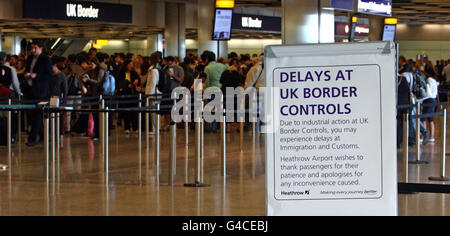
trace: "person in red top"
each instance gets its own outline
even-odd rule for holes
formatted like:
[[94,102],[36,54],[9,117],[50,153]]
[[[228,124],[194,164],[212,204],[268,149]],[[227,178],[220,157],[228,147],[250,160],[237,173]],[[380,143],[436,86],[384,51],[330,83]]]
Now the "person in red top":
[[11,91],[6,86],[0,85],[0,103],[5,103],[3,102],[7,101],[7,98],[12,96]]

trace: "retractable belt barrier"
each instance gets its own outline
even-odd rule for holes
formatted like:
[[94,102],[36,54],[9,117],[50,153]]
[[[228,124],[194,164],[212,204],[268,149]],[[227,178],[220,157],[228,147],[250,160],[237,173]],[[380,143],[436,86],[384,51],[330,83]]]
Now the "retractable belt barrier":
[[[435,103],[431,103],[421,104],[422,107],[432,107],[443,106],[450,105],[450,100],[449,102]],[[412,104],[414,105],[399,105],[398,104],[397,109],[412,109],[416,107],[416,104]]]
[[[163,105],[157,104],[151,107],[149,102],[165,102],[172,101],[176,104],[176,100],[168,97],[168,95],[160,94],[154,95],[125,96],[103,97],[95,97],[73,98],[65,100],[79,100],[86,103],[69,105],[65,104],[59,107],[49,107],[48,104],[44,105],[38,105],[35,103],[45,103],[49,100],[39,100],[17,101],[12,106],[12,100],[8,97],[8,102],[4,105],[0,105],[0,111],[5,111],[9,112],[41,110],[44,112],[44,138],[46,171],[45,176],[46,180],[50,181],[50,160],[54,163],[57,155],[59,160],[59,152],[61,141],[62,140],[59,133],[58,124],[59,114],[68,111],[78,113],[98,113],[105,114],[101,119],[100,124],[103,128],[101,132],[102,146],[102,153],[105,157],[105,182],[108,183],[109,164],[108,139],[108,114],[116,112],[137,112],[141,117],[141,113],[154,113],[157,117],[157,127],[160,127],[160,115],[165,114],[172,109],[173,105]],[[204,127],[203,122],[197,124],[197,129],[201,139],[197,142],[199,147],[197,150],[200,158],[197,163],[204,159],[204,135]],[[170,157],[169,184],[173,186],[176,170],[176,151],[172,150]],[[159,185],[159,177],[160,133],[159,128],[156,128],[157,134],[155,145],[155,154],[157,158],[157,181]],[[171,121],[171,146],[176,149],[176,123]],[[138,107],[110,109],[108,106],[119,104],[138,104]],[[82,107],[99,106],[101,109],[73,109],[75,108]],[[226,144],[221,147],[222,156],[226,158]],[[200,184],[200,181],[196,181],[195,187],[204,187],[210,185]],[[221,129],[222,137],[226,137],[225,125]],[[223,165],[222,175],[226,176],[226,164]],[[200,175],[200,165],[197,169],[199,174],[196,179],[199,180],[203,179]],[[0,169],[7,169],[8,165],[0,165]],[[204,103],[198,103],[194,105],[203,107]],[[8,144],[9,152],[11,157],[11,144]],[[221,143],[226,143],[226,138],[223,138]],[[138,100],[124,100],[131,98],[135,98]],[[220,163],[226,163],[225,159]],[[145,102],[145,106],[141,106]],[[96,100],[100,101],[92,102]],[[140,141],[142,136],[140,135]]]
[[[160,94],[153,95],[108,96],[73,98],[64,100],[78,100],[86,103],[78,104],[64,104],[59,107],[50,107],[47,100],[17,100],[13,105],[10,97],[7,104],[2,105],[0,101],[0,111],[5,111],[9,112],[41,110],[44,114],[44,149],[46,168],[45,178],[48,182],[50,179],[50,162],[55,163],[57,156],[59,164],[59,151],[63,142],[60,134],[59,125],[60,114],[65,112],[84,113],[101,113],[100,124],[100,136],[102,144],[102,154],[105,158],[104,166],[105,170],[105,183],[109,183],[109,137],[109,129],[108,121],[110,113],[123,112],[134,112],[139,113],[139,121],[142,121],[141,113],[146,113],[146,123],[149,124],[149,118],[148,114],[155,114],[156,118],[156,128],[155,154],[157,162],[156,180],[159,185],[160,151],[160,115],[165,114],[173,108],[173,105],[166,105],[156,104],[152,106],[149,102],[168,102],[173,101],[175,106],[177,99],[170,98],[170,95]],[[204,141],[204,118],[196,122],[195,132],[196,142],[196,170],[195,183],[184,185],[190,187],[208,187],[209,185],[203,183]],[[220,138],[221,174],[226,180],[226,118],[227,114],[245,114],[259,111],[249,109],[232,111],[224,109],[224,99],[222,95],[220,110],[222,113],[221,117]],[[169,161],[169,185],[173,185],[176,173],[176,123],[172,120],[170,132],[172,149],[171,149]],[[117,105],[120,104],[137,104],[139,107],[123,108],[109,108],[110,105]],[[201,113],[204,113],[204,102],[198,102],[190,105],[197,107],[201,107]],[[142,122],[139,122],[139,139],[141,148],[142,130]],[[241,150],[243,150],[243,122],[241,122]],[[189,121],[186,121],[186,145],[188,145],[188,133]],[[99,106],[99,109],[83,109],[83,107]],[[8,144],[10,157],[12,152],[11,143]],[[0,164],[0,169],[7,169],[8,166]],[[11,134],[10,126],[7,133]],[[126,100],[135,98],[137,100]],[[50,153],[52,157],[50,160]]]
[[[105,100],[102,96],[96,97],[71,98],[66,100],[94,101],[99,100],[98,102],[92,102],[80,104],[68,105],[64,105],[60,107],[49,107],[49,99],[29,100],[11,100],[14,98],[4,97],[0,98],[0,111],[6,111],[8,114],[8,126],[7,131],[8,135],[7,140],[9,165],[0,164],[0,170],[6,170],[10,168],[12,156],[11,130],[11,112],[22,112],[39,110],[44,112],[44,148],[46,168],[44,173],[47,183],[50,179],[50,142],[52,145],[51,151],[53,164],[57,155],[59,164],[59,152],[61,145],[61,140],[59,127],[60,113],[68,111],[78,113],[88,112],[89,113],[100,113],[105,114],[102,118],[101,123],[106,127],[108,127],[108,113],[120,112],[156,113],[157,114],[164,112],[170,111],[171,106],[142,106],[143,99],[144,95],[134,96],[123,96],[105,97],[111,100],[117,100],[116,102],[112,101],[107,101],[107,105],[112,105],[121,103],[136,104],[141,104],[136,108],[123,108],[113,109],[105,108]],[[101,153],[107,157],[109,155],[108,148],[108,141],[104,141],[108,139],[109,128],[102,129],[102,143],[106,144]],[[173,101],[173,99],[164,98],[169,95],[160,94],[155,95],[149,95],[145,96],[148,100],[157,101]],[[98,106],[103,104],[102,109],[72,109],[76,107]],[[126,98],[135,98],[140,99],[133,101],[119,101]],[[108,158],[105,158],[105,167],[108,168]]]
[[[442,129],[442,148],[440,156],[441,157],[440,168],[440,176],[436,177],[430,177],[429,180],[434,181],[445,182],[450,181],[450,178],[446,176],[446,160],[447,156],[446,149],[446,141],[447,117],[450,113],[445,107],[443,111],[425,114],[411,115],[409,113],[403,114],[403,166],[404,174],[403,179],[404,183],[399,183],[399,193],[416,193],[420,192],[433,193],[450,193],[450,186],[442,185],[418,184],[410,184],[408,173],[409,169],[408,164],[429,164],[429,162],[423,161],[420,160],[421,153],[420,152],[420,120],[422,119],[435,117],[439,116],[443,116]],[[413,162],[409,162],[409,120],[416,120],[417,124],[416,129],[416,154],[417,160]],[[441,106],[450,105],[449,101],[444,103],[428,104],[424,104],[423,107],[432,106]],[[417,112],[420,112],[420,105],[414,105],[418,108]],[[415,106],[401,106],[404,108],[412,108]]]

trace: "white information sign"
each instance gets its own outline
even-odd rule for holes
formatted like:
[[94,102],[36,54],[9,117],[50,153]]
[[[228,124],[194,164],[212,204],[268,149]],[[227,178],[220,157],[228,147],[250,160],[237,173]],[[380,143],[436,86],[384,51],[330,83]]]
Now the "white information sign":
[[267,93],[265,108],[267,122],[270,132],[266,135],[267,175],[267,215],[397,215],[396,88],[396,55],[395,44],[388,42],[372,43],[312,45],[306,46],[275,46],[266,48],[266,86],[274,88],[272,93]]
[[214,40],[230,40],[231,38],[231,30],[232,24],[233,10],[231,9],[216,9],[214,26],[213,39]]

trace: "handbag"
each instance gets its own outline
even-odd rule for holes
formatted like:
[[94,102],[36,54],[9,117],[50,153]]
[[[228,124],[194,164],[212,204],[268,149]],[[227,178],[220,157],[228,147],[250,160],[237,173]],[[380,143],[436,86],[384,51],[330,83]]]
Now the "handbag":
[[93,137],[94,135],[95,122],[94,121],[93,115],[91,112],[89,115],[88,125],[88,129],[87,134],[89,137]]

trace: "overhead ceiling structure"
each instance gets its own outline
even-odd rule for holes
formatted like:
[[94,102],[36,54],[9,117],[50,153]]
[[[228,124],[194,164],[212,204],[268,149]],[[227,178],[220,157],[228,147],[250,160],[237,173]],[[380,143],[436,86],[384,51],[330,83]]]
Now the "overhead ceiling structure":
[[399,23],[414,24],[450,24],[450,0],[394,0],[393,3],[394,10],[393,11],[393,16],[399,18]]
[[[399,18],[399,23],[414,24],[450,24],[450,0],[393,0],[393,16]],[[236,0],[236,5],[239,7],[253,7],[276,8],[281,8],[281,0]]]
[[[127,24],[93,23],[86,24],[85,22],[67,22],[43,20],[0,20],[0,26],[4,34],[9,35],[16,34],[26,38],[49,38],[53,37],[74,38],[92,38],[119,39],[144,39],[150,35],[162,33],[165,29],[155,27],[139,26]],[[450,0],[393,0],[393,11],[394,17],[398,17],[400,23],[415,24],[450,24]],[[236,0],[236,7],[256,7],[274,9],[281,9],[281,0]],[[236,32],[232,33],[234,38],[262,38],[280,38],[281,34],[261,34],[249,32]],[[187,38],[192,38],[196,37],[196,31],[188,31]],[[337,12],[338,16],[343,12]]]

